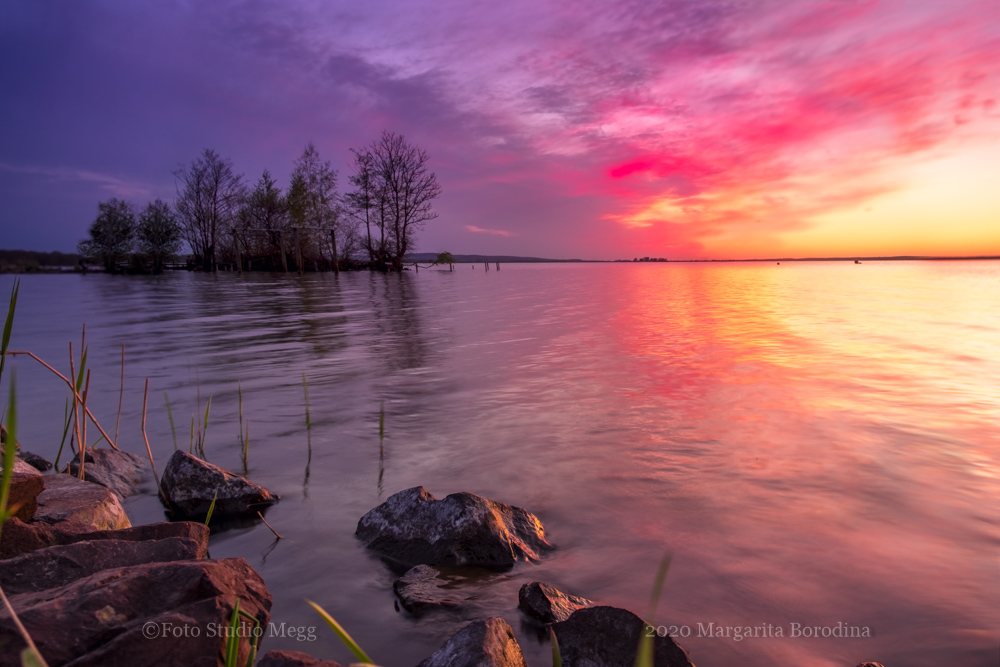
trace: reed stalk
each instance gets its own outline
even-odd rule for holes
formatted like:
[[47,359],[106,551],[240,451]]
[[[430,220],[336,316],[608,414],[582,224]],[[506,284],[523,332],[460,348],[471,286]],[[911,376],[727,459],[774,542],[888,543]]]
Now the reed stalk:
[[141,430],[151,466],[151,470],[157,487],[160,498],[167,504],[167,499],[162,490],[159,477],[157,474],[154,461],[146,431],[146,421],[149,381],[146,377],[145,384],[141,424]]
[[70,419],[69,406],[69,399],[66,397],[64,405],[64,426],[61,440],[54,464],[54,469],[58,470],[59,466],[59,462],[62,454],[71,421]]
[[117,445],[119,434],[120,419],[122,408],[124,384],[125,351],[125,345],[122,343],[121,352],[121,372],[120,389],[118,409],[116,420],[115,437],[114,445]]
[[277,539],[282,539],[282,536],[267,522],[262,513],[258,510],[258,515],[263,522],[271,531],[275,535]]
[[170,424],[174,448],[174,452],[178,450],[176,431],[175,424],[167,392],[165,390],[164,396],[168,418]]
[[15,278],[9,302],[8,311],[0,340],[0,381],[2,379],[12,328],[17,299],[19,292],[20,280]]
[[302,377],[304,393],[305,407],[305,414],[306,426],[307,430],[311,430],[311,422],[309,406],[309,397],[308,386],[306,376],[303,371]]

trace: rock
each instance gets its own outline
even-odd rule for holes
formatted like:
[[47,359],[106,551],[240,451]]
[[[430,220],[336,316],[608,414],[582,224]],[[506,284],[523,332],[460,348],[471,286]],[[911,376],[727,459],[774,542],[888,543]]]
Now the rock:
[[253,515],[278,501],[279,497],[263,487],[214,465],[201,460],[183,451],[176,451],[169,460],[162,476],[161,488],[169,501],[171,509],[183,517],[203,520],[217,491],[218,494],[213,516],[224,517],[228,516]]
[[469,493],[454,493],[439,501],[423,487],[415,487],[395,494],[384,503],[365,514],[359,522],[356,533],[369,548],[396,562],[410,566],[421,564],[451,566],[511,567],[519,560],[537,560],[540,552],[553,548],[545,539],[543,525],[534,515],[521,508],[497,502]]
[[[92,448],[87,450],[84,468],[84,479],[91,482],[105,486],[121,499],[129,496],[136,492],[138,483],[141,481],[143,469],[143,459],[131,453],[112,449]],[[69,463],[70,475],[77,476],[79,471],[79,454]]]
[[58,526],[62,530],[81,532],[126,528],[131,526],[128,518],[117,497],[105,487],[64,474],[44,475],[45,489],[37,498],[38,506],[35,516],[35,520]]
[[[24,461],[20,458],[15,458],[13,469],[13,473],[17,473],[41,476],[42,473]],[[3,468],[2,456],[0,456],[0,470],[4,469]]]
[[331,660],[322,660],[311,656],[305,653],[297,651],[273,650],[265,654],[257,664],[257,667],[342,667],[341,664]]
[[206,557],[208,549],[209,528],[203,524],[191,522],[163,522],[139,526],[118,530],[106,530],[91,532],[75,532],[56,529],[48,524],[35,521],[29,524],[16,519],[12,519],[4,524],[2,541],[0,539],[0,559],[10,558],[42,548],[55,545],[71,544],[76,542],[108,539],[117,540],[135,541],[167,539],[173,537],[192,539],[198,544],[197,558]]
[[466,626],[455,634],[436,652],[417,666],[419,667],[527,667],[519,645],[509,624],[503,618],[491,618],[484,621],[476,621]]
[[[105,570],[53,589],[10,596],[10,601],[42,655],[53,666],[71,663],[73,667],[103,667],[118,665],[216,667],[223,664],[226,639],[218,629],[227,627],[237,598],[241,609],[257,619],[263,629],[268,625],[271,597],[259,575],[241,558],[216,560],[198,560],[160,563]],[[21,667],[18,655],[25,645],[7,612],[0,610],[0,667]],[[240,641],[238,664],[246,664],[249,652],[248,641]]]
[[450,582],[440,577],[440,571],[428,565],[417,565],[409,570],[400,578],[394,582],[393,589],[399,599],[402,606],[411,613],[420,613],[435,608],[448,608],[453,609],[459,607],[460,603],[446,588]]
[[0,586],[9,595],[55,588],[103,570],[126,567],[143,564],[195,559],[204,554],[200,544],[192,538],[171,537],[166,539],[135,541],[102,539],[45,547],[5,561],[0,569]]
[[519,601],[518,608],[531,620],[545,625],[567,620],[577,609],[593,606],[593,601],[584,598],[566,594],[547,584],[540,582],[532,582],[522,586],[519,591]]
[[[567,620],[551,625],[558,641],[563,663],[567,667],[634,667],[639,641],[645,634],[646,623],[638,616],[627,610],[608,606],[596,606],[577,610]],[[693,667],[686,651],[676,644],[671,637],[655,636],[654,641],[654,666],[659,667]]]
[[45,472],[53,468],[53,464],[41,456],[27,451],[21,451],[19,456],[24,462],[41,472]]
[[866,662],[858,664],[857,667],[884,667],[881,663],[875,662]]
[[20,472],[14,472],[12,476],[8,499],[8,507],[18,507],[14,516],[23,521],[27,522],[32,520],[38,507],[37,500],[38,495],[44,490],[44,481],[41,475]]

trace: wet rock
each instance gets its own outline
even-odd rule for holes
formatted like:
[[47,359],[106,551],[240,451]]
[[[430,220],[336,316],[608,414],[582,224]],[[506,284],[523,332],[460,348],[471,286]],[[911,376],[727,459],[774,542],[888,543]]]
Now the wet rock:
[[503,618],[491,618],[484,621],[476,621],[466,626],[454,635],[436,652],[417,666],[419,667],[527,667],[519,645],[509,624]]
[[24,462],[41,472],[45,472],[53,468],[53,464],[41,456],[27,451],[20,451],[19,456]]
[[[17,473],[41,476],[41,472],[18,457],[14,461],[13,472]],[[4,466],[3,465],[2,456],[0,456],[0,470],[2,470]]]
[[280,498],[263,487],[214,465],[201,460],[185,452],[176,451],[169,460],[162,477],[161,487],[170,504],[170,508],[184,518],[204,520],[214,496],[218,493],[213,517],[253,515],[275,503]]
[[46,547],[6,560],[0,570],[0,586],[9,595],[55,588],[100,571],[143,564],[196,559],[204,555],[202,545],[193,538],[170,537],[165,539],[138,541],[102,539]]
[[198,544],[197,558],[206,557],[208,548],[209,529],[202,524],[191,522],[163,522],[115,530],[104,530],[92,532],[76,532],[60,530],[48,524],[36,521],[28,524],[14,518],[4,524],[3,537],[0,541],[0,559],[10,558],[45,547],[94,540],[116,540],[135,541],[167,539],[174,537],[192,539]]
[[35,520],[54,525],[63,530],[79,532],[127,528],[131,525],[128,518],[117,497],[105,487],[64,474],[44,475],[45,489],[37,496],[38,508],[35,515]]
[[[105,486],[121,499],[129,496],[136,492],[137,486],[141,481],[143,469],[143,459],[131,453],[112,449],[98,448],[87,449],[84,467],[84,479],[91,482]],[[70,475],[77,476],[79,471],[79,454],[69,464]]]
[[857,667],[884,667],[881,663],[875,662],[866,662],[862,663],[858,663]]
[[298,651],[273,650],[265,654],[257,664],[257,667],[342,667],[341,664],[331,660],[322,660]]
[[401,604],[407,611],[417,614],[436,608],[454,609],[459,607],[460,603],[452,591],[447,590],[448,581],[440,577],[440,573],[437,569],[427,565],[419,565],[412,568],[394,582],[393,589],[399,599]]
[[519,591],[519,602],[518,607],[530,620],[543,624],[550,624],[566,620],[578,609],[593,606],[593,601],[584,598],[566,594],[547,584],[540,582],[532,582],[522,586]]
[[[567,667],[633,667],[640,640],[645,634],[646,624],[641,618],[627,610],[608,606],[597,606],[577,610],[566,620],[552,625],[559,644],[563,663]],[[676,644],[671,637],[655,636],[654,641],[654,666],[659,667],[693,667],[686,651]]]
[[21,472],[14,472],[12,476],[8,499],[8,507],[14,507],[18,508],[13,516],[25,522],[32,520],[38,507],[37,500],[38,495],[44,490],[43,476]]
[[[260,576],[243,559],[199,560],[149,564],[102,571],[53,589],[10,596],[10,602],[50,666],[71,663],[73,667],[103,667],[119,665],[215,667],[224,663],[226,638],[208,627],[227,627],[237,598],[241,609],[256,618],[266,629],[272,600]],[[0,667],[21,667],[18,656],[25,644],[8,614],[0,610]],[[247,641],[240,641],[238,664],[246,664],[250,647]]]
[[410,566],[421,564],[451,566],[509,567],[519,560],[537,560],[541,552],[551,548],[544,536],[544,529],[537,517],[521,508],[497,502],[469,493],[456,493],[438,501],[423,487],[416,487],[394,494],[384,503],[365,514],[359,522],[356,533],[369,548],[396,562]]

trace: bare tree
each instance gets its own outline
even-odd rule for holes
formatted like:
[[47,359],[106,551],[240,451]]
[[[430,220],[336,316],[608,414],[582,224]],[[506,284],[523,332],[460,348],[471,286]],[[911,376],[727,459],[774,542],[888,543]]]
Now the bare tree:
[[306,255],[323,256],[322,248],[330,243],[335,269],[343,253],[348,250],[345,243],[353,237],[350,221],[343,219],[337,191],[337,172],[328,161],[322,161],[315,146],[310,141],[294,165],[288,196],[288,206],[292,224],[299,229],[299,242],[303,244]]
[[426,151],[408,143],[403,136],[385,130],[380,138],[364,149],[354,150],[354,173],[349,179],[356,189],[347,196],[354,218],[366,226],[365,243],[371,260],[375,266],[384,270],[401,270],[403,257],[413,248],[416,234],[426,221],[437,218],[431,204],[442,192],[434,173],[428,170],[429,157]]
[[152,264],[154,273],[163,272],[164,264],[178,252],[181,246],[181,230],[169,205],[158,199],[148,205],[146,209],[140,214],[138,226],[136,232],[138,249]]
[[99,215],[89,229],[90,238],[78,243],[78,252],[82,255],[102,263],[108,272],[116,271],[118,263],[127,259],[132,247],[136,229],[135,212],[132,203],[114,198],[106,202],[98,203]]
[[178,194],[175,206],[184,236],[196,258],[206,271],[217,269],[217,251],[224,234],[230,226],[244,194],[241,175],[234,172],[231,160],[221,158],[216,152],[206,148],[201,157],[188,167],[183,166],[174,172],[177,182]]
[[[238,212],[235,230],[243,247],[251,257],[267,256],[272,263],[275,251],[281,252],[283,246],[280,235],[288,232],[290,219],[287,201],[267,169],[254,187],[243,200]],[[278,268],[281,264],[280,260],[271,268]]]

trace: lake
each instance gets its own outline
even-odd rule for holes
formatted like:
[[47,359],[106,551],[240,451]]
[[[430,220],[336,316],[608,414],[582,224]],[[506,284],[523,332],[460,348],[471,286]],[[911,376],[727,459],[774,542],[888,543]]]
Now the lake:
[[[164,276],[24,275],[11,348],[32,350],[64,371],[85,322],[92,380],[90,404],[105,428],[115,428],[122,344],[127,348],[121,448],[145,456],[139,428],[144,378],[150,378],[149,436],[159,471],[175,448],[189,449],[192,417],[212,399],[204,454],[210,461],[242,474],[238,388],[249,425],[248,477],[283,496],[266,518],[284,538],[278,542],[263,524],[221,531],[211,538],[212,557],[244,557],[262,574],[274,597],[274,624],[321,626],[305,597],[323,605],[384,667],[412,667],[473,617],[503,616],[511,623],[532,667],[551,665],[549,647],[521,623],[516,608],[519,585],[538,579],[573,594],[644,612],[661,557],[674,554],[656,622],[691,628],[682,644],[699,667],[776,665],[847,666],[869,659],[891,665],[997,665],[1000,642],[1000,261],[883,262],[538,264],[456,265],[454,271],[293,275],[172,273]],[[416,619],[394,608],[393,573],[353,537],[358,519],[390,495],[420,484],[439,497],[466,490],[537,513],[558,549],[541,561],[472,577],[461,593],[470,598],[464,610]],[[22,357],[16,365],[21,441],[25,448],[54,459],[60,438],[66,392],[55,378]],[[352,657],[327,627],[317,627],[315,642],[268,636],[262,649],[295,649],[347,663]],[[163,520],[151,479],[125,506],[134,524]],[[783,627],[784,637],[704,637],[709,626]],[[838,625],[869,627],[870,638],[789,636],[794,629]],[[0,275],[3,299],[14,278]],[[312,428],[306,429],[305,375]]]

